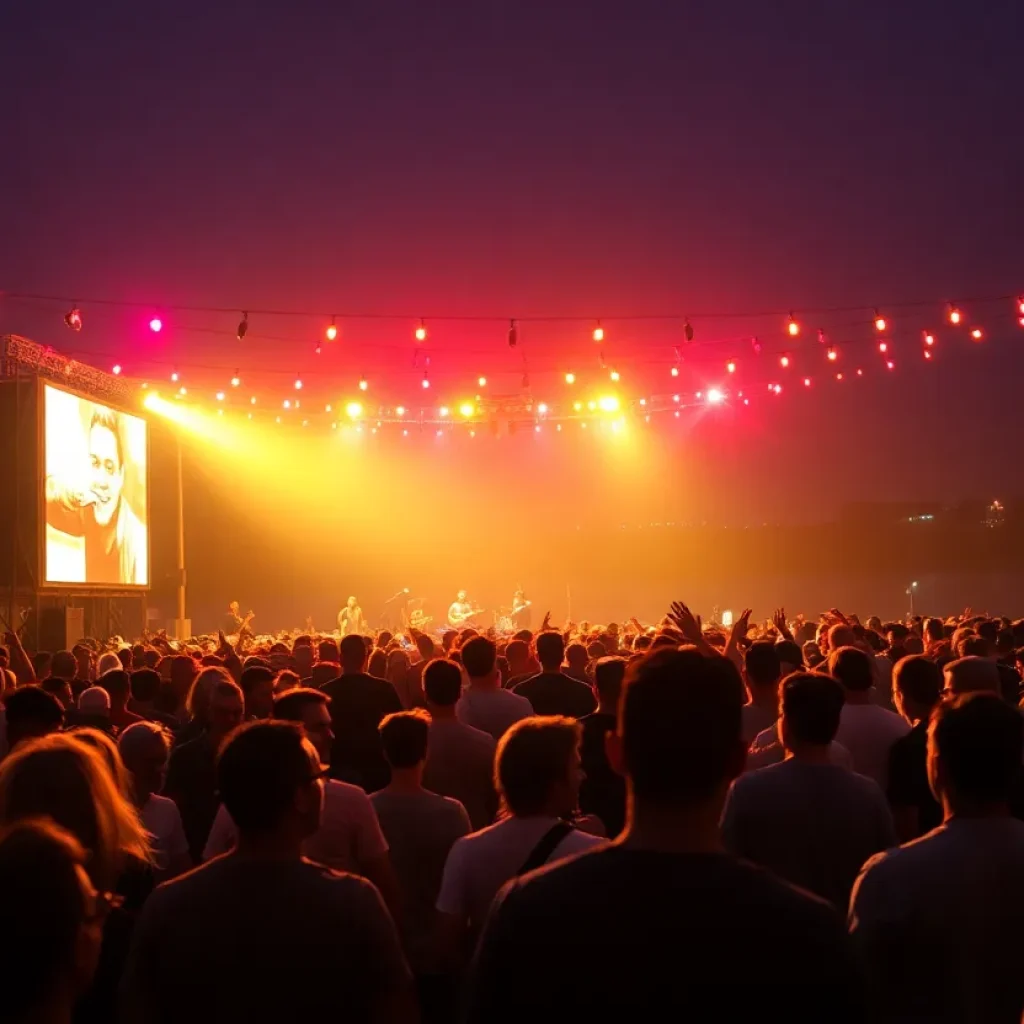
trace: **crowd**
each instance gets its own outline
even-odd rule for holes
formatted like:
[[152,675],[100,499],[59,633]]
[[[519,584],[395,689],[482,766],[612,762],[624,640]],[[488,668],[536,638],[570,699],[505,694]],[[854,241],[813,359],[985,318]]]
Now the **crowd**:
[[1020,708],[1024,622],[972,614],[884,623],[831,610],[814,623],[777,614],[755,627],[746,611],[729,629],[708,625],[678,602],[656,625],[575,625],[499,637],[472,629],[442,634],[209,638],[181,645],[150,635],[135,644],[83,642],[70,651],[28,653],[13,633],[0,649],[0,1019],[17,1023],[347,1020],[408,1022],[648,1019],[1020,1023],[1024,1001],[1024,725]]

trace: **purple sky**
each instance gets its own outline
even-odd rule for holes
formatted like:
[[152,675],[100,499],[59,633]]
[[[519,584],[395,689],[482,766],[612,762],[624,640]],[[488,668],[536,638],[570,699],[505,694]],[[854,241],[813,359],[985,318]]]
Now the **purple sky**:
[[[90,5],[44,0],[7,12],[0,47],[7,88],[0,165],[0,290],[202,305],[505,316],[780,309],[1024,292],[1024,134],[1022,126],[1024,6],[1005,0],[984,5],[918,0],[821,3],[476,0],[227,4],[218,0]],[[853,497],[1008,494],[1009,481],[997,446],[1019,423],[1016,389],[1024,337],[1006,306],[986,311],[987,345],[948,341],[934,367],[922,365],[917,342],[905,341],[897,374],[877,373],[858,391],[836,385],[773,407],[735,427],[744,444],[735,466],[770,511],[793,499],[792,482],[808,481],[822,507]],[[60,309],[0,300],[0,328],[87,354],[226,366],[239,358],[232,317],[183,316],[157,341],[140,331],[138,312],[85,310],[88,328],[75,338],[60,323]],[[370,373],[396,396],[411,385],[407,323],[352,322],[337,373]],[[485,365],[518,373],[499,326],[435,325],[437,374],[473,376]],[[312,371],[312,346],[322,323],[283,320],[254,324],[249,356],[282,376]],[[556,368],[592,358],[583,328],[546,326],[523,332],[523,345],[554,393]],[[625,325],[609,338],[623,363],[668,354],[677,339],[666,324]],[[763,324],[700,323],[701,339],[778,331],[776,320]],[[907,319],[908,339],[938,317],[939,306]],[[819,484],[825,469],[839,478],[823,499]],[[797,476],[776,466],[803,457]],[[189,327],[222,328],[221,338]]]

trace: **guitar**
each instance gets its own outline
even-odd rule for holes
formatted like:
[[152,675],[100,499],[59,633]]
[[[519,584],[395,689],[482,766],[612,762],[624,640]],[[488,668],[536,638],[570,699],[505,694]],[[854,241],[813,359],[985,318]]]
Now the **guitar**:
[[474,608],[466,612],[458,612],[450,609],[448,613],[448,622],[450,626],[457,627],[466,623],[477,615],[483,612],[483,608]]

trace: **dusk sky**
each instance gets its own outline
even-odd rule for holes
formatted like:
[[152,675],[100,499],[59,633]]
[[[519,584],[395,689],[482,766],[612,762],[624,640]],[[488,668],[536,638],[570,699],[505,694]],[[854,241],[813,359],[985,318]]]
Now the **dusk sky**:
[[[1023,338],[1011,301],[971,311],[987,330],[984,346],[945,337],[933,366],[920,358],[920,329],[940,324],[943,301],[1024,292],[1024,74],[1020,57],[1024,5],[895,0],[843,3],[497,2],[227,3],[40,3],[6,11],[0,31],[0,56],[7,85],[0,166],[0,290],[81,298],[87,324],[77,337],[63,327],[60,306],[0,299],[0,328],[110,364],[206,366],[221,377],[240,358],[233,315],[180,314],[157,342],[140,329],[140,310],[88,308],[85,298],[144,300],[155,304],[423,315],[574,316],[775,310],[934,300],[934,306],[906,312],[896,372],[881,372],[868,326],[810,316],[802,343],[822,385],[731,422],[744,455],[734,465],[775,509],[796,484],[839,475],[832,498],[982,496],[1013,491],[999,447],[1017,438]],[[366,371],[394,396],[414,385],[408,362],[409,322],[352,320],[331,366],[350,377]],[[435,322],[430,331],[438,377],[517,371],[522,356],[506,349],[504,326]],[[248,356],[279,376],[314,372],[312,349],[323,321],[271,318],[253,322]],[[557,370],[595,357],[582,323],[523,327],[522,349],[556,398]],[[666,372],[679,324],[609,324],[609,353],[646,374]],[[817,321],[858,344],[872,372],[858,389],[829,382],[812,337]],[[764,321],[695,320],[699,342],[757,333],[772,350],[783,341],[777,316]],[[694,373],[719,375],[728,342]],[[777,472],[785,458],[798,475]]]

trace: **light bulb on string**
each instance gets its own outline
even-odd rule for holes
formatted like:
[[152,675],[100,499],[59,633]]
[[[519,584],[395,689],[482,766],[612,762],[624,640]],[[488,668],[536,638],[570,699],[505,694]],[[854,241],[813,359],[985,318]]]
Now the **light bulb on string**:
[[518,336],[516,321],[513,318],[510,322],[510,326],[508,332],[508,344],[510,348],[515,348],[517,344]]
[[687,342],[692,342],[694,337],[694,330],[688,319],[685,319],[684,324],[684,337]]
[[794,337],[798,336],[800,332],[800,326],[792,312],[790,312],[787,324],[787,331],[790,337]]
[[425,321],[421,318],[419,325],[415,330],[414,334],[416,341],[421,342],[425,341],[427,336],[427,331],[425,325]]
[[396,416],[400,418],[404,416],[406,411],[404,406],[400,406],[396,407],[395,412]]
[[239,370],[237,369],[232,377],[230,382],[232,387],[239,387],[241,383],[241,379],[239,375]]
[[1024,318],[1024,295],[1022,295],[1017,297],[1016,301],[1017,305],[1017,311],[1020,316]]
[[297,377],[294,382],[294,388],[297,390],[301,390],[303,386],[303,383],[300,377]]
[[803,383],[805,387],[810,387],[812,382],[810,377],[806,377],[803,379]]
[[877,332],[884,332],[888,326],[885,318],[879,314],[877,308],[874,312],[874,326]]
[[827,350],[827,359],[830,361],[836,361],[838,357],[838,353],[834,346],[829,346]]
[[612,369],[609,374],[610,380],[613,382],[619,382],[621,378],[620,374],[616,369]]
[[122,368],[120,364],[115,364],[112,368],[112,373],[115,375],[120,375],[122,372]]
[[564,378],[566,384],[571,385],[575,383],[576,377],[574,373],[570,371],[565,374]]
[[962,314],[958,307],[954,303],[950,303],[948,309],[948,319],[951,324],[956,325],[960,325],[962,318]]
[[887,360],[886,365],[888,370],[893,370],[895,365],[893,361],[891,360]]
[[736,372],[737,365],[735,361],[731,360],[726,363],[726,371],[731,374]]
[[673,377],[679,377],[679,367],[674,365],[670,368],[670,375]]
[[537,411],[539,415],[545,415],[548,411],[548,407],[546,403],[540,402],[537,407]]
[[242,318],[237,327],[236,332],[236,336],[239,341],[243,340],[247,333],[249,324],[248,323],[248,311],[242,311]]
[[970,331],[970,335],[974,341],[978,341],[982,340],[983,336],[983,331],[979,328],[975,327]]
[[334,316],[332,316],[330,326],[329,324],[325,331],[325,336],[328,342],[332,342],[337,338],[338,330]]
[[215,396],[218,402],[223,402],[225,399],[225,393],[222,391],[218,391]]
[[881,340],[878,344],[878,351],[884,355],[888,350],[888,345],[885,340]]
[[932,352],[926,348],[923,352],[923,357],[927,360],[931,360],[932,356]]
[[284,399],[282,405],[282,407],[287,410],[291,408],[291,401],[288,399]]
[[863,369],[861,368],[857,368],[856,373],[858,377],[862,377],[863,375]]
[[425,370],[421,383],[422,389],[429,389],[430,385],[428,371]]
[[181,397],[187,395],[187,389],[185,386],[181,386],[179,389],[178,393]]
[[251,405],[255,405],[257,404],[257,400],[255,396],[251,396],[250,399],[250,403]]
[[788,354],[783,354],[780,358],[780,366],[787,369],[790,365],[791,360]]
[[65,313],[63,319],[66,326],[75,331],[81,331],[83,324],[81,310],[74,304],[73,307]]
[[368,382],[365,376],[361,376],[359,380],[358,385],[359,389],[364,392],[368,390]]
[[596,325],[593,330],[593,334],[592,334],[594,342],[599,343],[604,341],[605,333],[600,321],[597,321]]
[[179,381],[179,374],[175,369],[170,376],[170,380],[175,383]]
[[149,320],[148,325],[150,330],[155,333],[159,333],[163,327],[163,323],[161,318],[154,316]]
[[935,342],[935,338],[933,334],[927,331],[923,332],[923,339],[925,347],[930,347],[934,346]]
[[836,380],[840,382],[842,381],[844,376],[842,372],[837,372],[836,376]]

